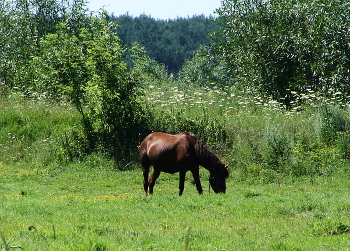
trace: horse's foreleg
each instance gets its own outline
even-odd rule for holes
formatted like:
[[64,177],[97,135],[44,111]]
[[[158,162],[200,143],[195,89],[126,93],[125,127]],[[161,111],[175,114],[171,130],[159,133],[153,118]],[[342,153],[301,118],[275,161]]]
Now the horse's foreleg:
[[150,177],[149,184],[149,193],[152,194],[153,194],[153,188],[155,184],[156,180],[159,176],[160,175],[160,171],[156,169],[154,169],[153,172],[152,176]]
[[184,187],[185,178],[186,174],[186,171],[180,171],[179,180],[179,195],[180,197],[183,193]]
[[196,168],[191,170],[196,186],[198,193],[201,194],[203,193],[203,191],[199,176],[199,169],[198,167]]

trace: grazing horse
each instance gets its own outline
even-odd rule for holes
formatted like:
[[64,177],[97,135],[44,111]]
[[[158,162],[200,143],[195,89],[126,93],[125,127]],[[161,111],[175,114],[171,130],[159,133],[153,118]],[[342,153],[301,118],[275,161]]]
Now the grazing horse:
[[[202,194],[203,190],[200,182],[199,173],[199,165],[207,169],[210,173],[209,182],[215,193],[226,193],[226,179],[229,175],[227,168],[227,166],[222,163],[217,156],[212,153],[203,143],[194,136],[185,132],[174,135],[167,134],[159,132],[155,132],[148,135],[143,141],[140,146],[140,156],[144,180],[144,191],[153,194],[153,188],[157,179],[161,172],[171,173],[171,174],[179,172],[180,176],[179,187],[179,195],[183,195],[185,176],[187,171],[191,171],[199,194]],[[148,179],[151,164],[153,167],[153,173],[148,181]]]

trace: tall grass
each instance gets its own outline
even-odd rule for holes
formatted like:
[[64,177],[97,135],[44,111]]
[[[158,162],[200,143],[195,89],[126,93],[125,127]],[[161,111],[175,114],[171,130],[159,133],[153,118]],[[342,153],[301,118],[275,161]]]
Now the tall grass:
[[60,104],[35,100],[28,100],[15,95],[11,97],[0,99],[0,161],[8,164],[21,163],[31,165],[38,167],[46,166],[55,162],[65,160],[67,157],[64,147],[64,136],[75,127],[79,127],[79,115],[71,106],[64,104]]
[[210,88],[203,88],[191,86],[151,86],[145,87],[145,97],[147,108],[153,116],[150,120],[150,128],[154,131],[161,131],[172,133],[187,131],[196,135],[206,143],[231,166],[231,170],[240,179],[246,180],[254,179],[270,182],[276,181],[280,176],[323,175],[328,175],[338,170],[347,163],[349,152],[349,142],[348,138],[350,117],[348,107],[343,104],[336,106],[333,99],[325,100],[315,95],[303,95],[298,101],[300,105],[287,112],[278,102],[261,98],[251,90],[238,90],[233,87],[218,88],[214,86]]
[[[311,175],[329,175],[346,167],[349,162],[349,129],[350,119],[348,106],[323,103],[321,106],[318,100],[303,100],[303,105],[289,111],[284,110],[279,103],[261,98],[251,90],[238,90],[233,87],[203,87],[176,85],[171,82],[156,86],[150,85],[144,87],[144,96],[139,99],[146,113],[148,130],[172,133],[186,131],[194,134],[203,141],[226,163],[230,165],[230,171],[236,179],[253,182],[262,181],[266,183],[280,181],[281,177]],[[79,115],[70,105],[53,103],[47,101],[27,100],[15,96],[0,101],[0,161],[6,163],[28,164],[37,168],[43,166],[64,164],[84,158],[90,163],[109,163],[102,151],[89,156],[84,155],[88,146]],[[131,165],[125,163],[117,169],[125,170]],[[138,146],[135,145],[133,154],[136,162]],[[140,139],[146,136],[141,133]]]

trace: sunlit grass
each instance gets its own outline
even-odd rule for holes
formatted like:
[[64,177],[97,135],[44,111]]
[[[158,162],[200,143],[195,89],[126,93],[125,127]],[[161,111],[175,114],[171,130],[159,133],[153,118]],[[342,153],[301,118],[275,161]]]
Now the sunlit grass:
[[0,141],[1,161],[8,163],[24,162],[29,165],[32,164],[36,166],[44,166],[55,161],[62,150],[62,136],[67,132],[80,124],[80,117],[73,107],[67,104],[59,104],[46,101],[34,101],[21,98],[16,96],[5,98],[0,100]]
[[[67,140],[79,147],[80,141],[73,141],[69,133],[72,128],[79,130],[80,119],[72,106],[25,100],[0,101],[0,170],[2,177],[0,184],[0,231],[6,240],[7,248],[19,246],[27,250],[184,250],[186,241],[190,250],[343,250],[349,247],[348,232],[350,211],[349,190],[349,164],[346,158],[346,152],[340,153],[338,147],[341,142],[344,152],[348,149],[346,131],[334,133],[343,136],[342,141],[327,145],[320,136],[328,117],[321,117],[318,103],[308,99],[313,105],[307,105],[287,111],[277,102],[263,99],[250,90],[240,92],[230,89],[163,86],[145,88],[144,106],[155,115],[151,125],[155,129],[173,133],[185,130],[194,133],[209,146],[222,161],[230,165],[230,176],[227,182],[227,194],[219,195],[209,191],[208,172],[204,169],[199,170],[205,193],[200,197],[191,182],[192,176],[188,174],[183,197],[178,196],[178,175],[162,174],[156,183],[154,196],[145,196],[142,187],[142,176],[139,163],[129,163],[125,171],[118,171],[114,161],[105,157],[102,153],[95,153],[73,161],[64,159],[66,155],[63,146]],[[338,123],[346,120],[349,109],[342,107],[323,111]],[[5,243],[0,243],[1,250],[5,248]]]
[[1,231],[12,246],[20,246],[26,250],[147,250],[151,249],[170,250],[184,250],[187,228],[191,228],[189,236],[189,250],[281,250],[341,250],[348,247],[348,235],[346,231],[341,232],[341,226],[349,226],[350,202],[346,197],[350,184],[344,182],[343,177],[318,177],[312,183],[307,179],[290,180],[284,184],[255,185],[237,182],[231,177],[228,181],[228,190],[225,196],[208,191],[206,184],[208,184],[206,170],[201,170],[202,181],[205,188],[204,194],[200,197],[190,182],[186,182],[184,195],[179,197],[177,191],[178,175],[162,174],[155,187],[154,196],[145,196],[142,190],[142,176],[140,171],[114,171],[113,167],[95,168],[87,167],[82,164],[70,166],[58,173],[53,170],[39,171],[26,176],[18,175],[24,170],[13,168],[2,167],[8,180],[0,185],[1,199]]

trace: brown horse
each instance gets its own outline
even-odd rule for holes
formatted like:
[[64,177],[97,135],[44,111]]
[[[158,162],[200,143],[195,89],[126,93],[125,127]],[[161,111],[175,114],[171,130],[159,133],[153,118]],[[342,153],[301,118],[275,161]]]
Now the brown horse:
[[[199,194],[202,194],[203,190],[199,178],[199,164],[210,172],[209,182],[215,193],[226,193],[226,179],[229,175],[226,165],[222,164],[218,157],[211,152],[203,143],[194,136],[188,133],[181,133],[173,135],[157,132],[155,132],[148,135],[143,141],[140,146],[140,156],[144,179],[144,191],[153,194],[153,188],[157,179],[161,172],[172,173],[180,172],[179,191],[179,195],[182,195],[184,188],[184,183],[186,172],[191,171]],[[153,173],[149,180],[147,180],[151,164],[153,167]]]

